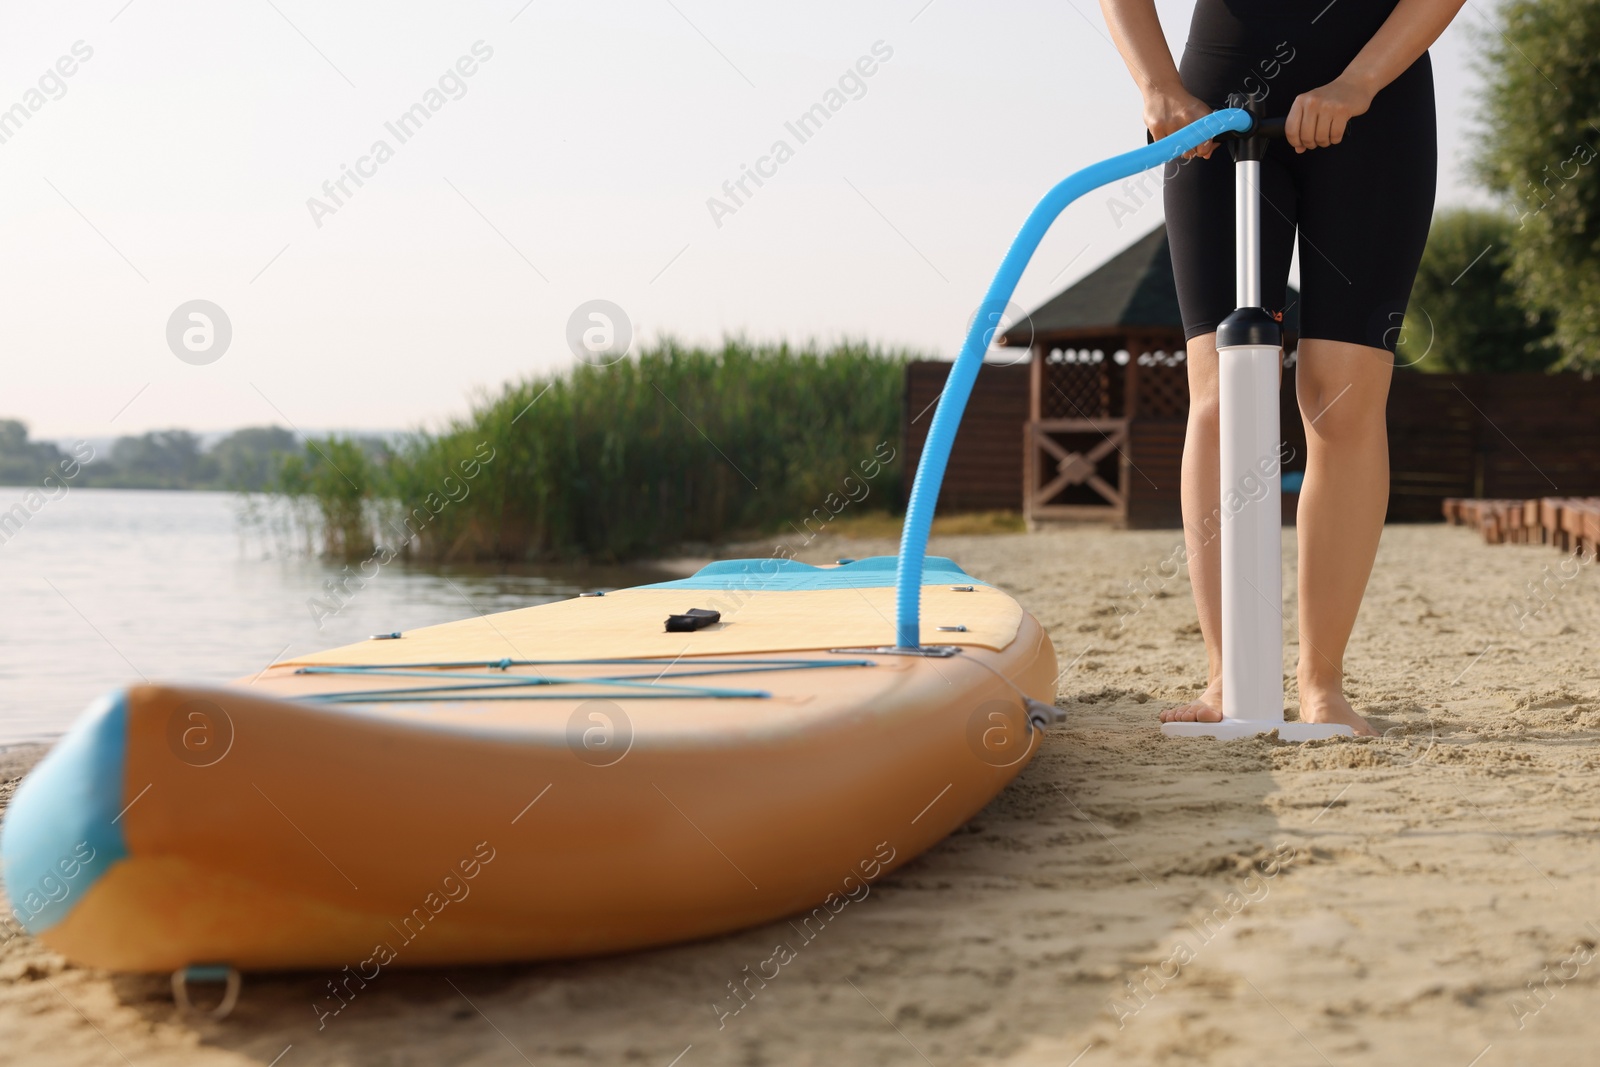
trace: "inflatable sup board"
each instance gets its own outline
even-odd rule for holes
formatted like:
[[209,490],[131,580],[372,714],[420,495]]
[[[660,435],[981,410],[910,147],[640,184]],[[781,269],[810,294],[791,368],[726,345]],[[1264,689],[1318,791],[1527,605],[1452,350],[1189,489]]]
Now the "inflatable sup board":
[[89,713],[22,783],[6,816],[3,843],[5,885],[16,916],[47,945],[79,963],[126,971],[164,971],[214,963],[249,969],[427,964],[579,956],[697,938],[786,916],[815,925],[972,816],[1025,766],[1041,735],[1021,694],[1049,704],[1056,672],[1054,650],[1039,624],[1010,597],[936,558],[924,567],[925,617],[939,645],[910,656],[879,647],[893,613],[894,559],[882,557],[824,569],[780,559],[716,562],[687,579],[469,619],[285,661],[225,688],[141,684],[115,694]]

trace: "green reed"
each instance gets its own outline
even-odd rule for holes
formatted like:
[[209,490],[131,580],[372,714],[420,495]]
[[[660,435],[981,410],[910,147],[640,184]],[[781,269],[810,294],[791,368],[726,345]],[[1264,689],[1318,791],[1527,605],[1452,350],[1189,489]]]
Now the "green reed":
[[654,555],[688,543],[716,543],[741,534],[781,528],[813,529],[833,515],[895,507],[900,479],[904,353],[851,342],[822,349],[728,340],[718,349],[690,348],[668,340],[609,367],[587,366],[509,384],[438,433],[411,433],[381,453],[345,439],[312,442],[284,467],[279,488],[311,506],[307,518],[321,523],[323,552],[348,559],[386,544],[417,558],[436,560],[625,559]]

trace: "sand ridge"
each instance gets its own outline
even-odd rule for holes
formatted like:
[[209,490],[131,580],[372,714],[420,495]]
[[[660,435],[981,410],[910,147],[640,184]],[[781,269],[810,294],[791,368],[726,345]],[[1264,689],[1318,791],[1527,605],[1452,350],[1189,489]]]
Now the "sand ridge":
[[[1385,736],[1293,746],[1269,738],[1224,744],[1162,740],[1153,726],[1156,710],[1201,688],[1205,666],[1185,573],[1171,564],[1177,535],[1079,526],[1035,534],[937,539],[932,549],[1016,595],[1051,631],[1063,668],[1059,700],[1067,715],[1017,782],[954,836],[880,882],[803,947],[737,1016],[720,1021],[713,1008],[747,964],[770,957],[785,923],[691,945],[585,962],[389,973],[320,1033],[311,1009],[326,975],[247,976],[239,1010],[223,1024],[177,1017],[164,979],[75,969],[24,936],[0,946],[0,1026],[10,1064],[262,1064],[650,1064],[1097,1064],[1590,1063],[1600,1000],[1599,836],[1600,582],[1590,567],[1553,582],[1560,554],[1540,546],[1484,546],[1466,529],[1389,526],[1348,658],[1350,697]],[[800,552],[810,562],[893,551],[893,544],[820,538]],[[14,751],[0,772],[11,779],[35,753]],[[1285,587],[1293,590],[1293,530],[1286,531]],[[1293,703],[1293,625],[1285,665]]]

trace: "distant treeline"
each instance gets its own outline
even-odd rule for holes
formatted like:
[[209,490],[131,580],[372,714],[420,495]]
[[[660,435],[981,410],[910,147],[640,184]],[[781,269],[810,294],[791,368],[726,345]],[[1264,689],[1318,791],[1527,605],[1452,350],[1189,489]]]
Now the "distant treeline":
[[284,456],[299,452],[301,444],[292,432],[278,427],[245,428],[224,436],[207,448],[197,434],[182,430],[167,430],[117,438],[108,449],[81,442],[64,447],[51,442],[30,440],[26,425],[18,420],[0,419],[0,485],[35,487],[73,467],[71,483],[74,487],[259,491],[275,489]]
[[580,365],[569,372],[511,383],[441,432],[409,434],[385,449],[341,436],[309,440],[280,470],[277,487],[298,501],[300,519],[324,555],[360,562],[362,574],[401,553],[439,560],[620,559],[648,556],[688,543],[715,543],[743,533],[781,529],[799,549],[838,515],[897,506],[904,363],[912,354],[844,343],[824,350],[730,341],[718,348],[688,348],[667,340],[610,367]]

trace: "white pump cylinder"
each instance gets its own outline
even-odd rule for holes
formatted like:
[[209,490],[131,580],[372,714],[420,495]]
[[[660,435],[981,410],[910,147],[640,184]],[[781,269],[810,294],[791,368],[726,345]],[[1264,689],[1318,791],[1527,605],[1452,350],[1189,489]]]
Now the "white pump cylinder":
[[1280,350],[1275,346],[1242,346],[1219,351],[1220,426],[1223,713],[1227,719],[1284,721],[1283,653],[1280,443],[1278,408]]

